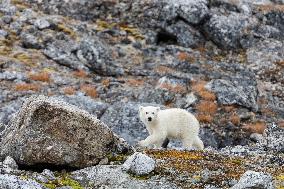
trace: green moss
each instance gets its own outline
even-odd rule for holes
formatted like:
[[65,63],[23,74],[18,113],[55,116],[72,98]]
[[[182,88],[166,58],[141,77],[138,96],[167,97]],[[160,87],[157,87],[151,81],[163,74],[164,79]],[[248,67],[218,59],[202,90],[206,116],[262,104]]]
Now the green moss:
[[153,176],[159,173],[156,172],[152,172],[148,174],[144,175],[136,175],[132,173],[128,172],[129,175],[133,178],[140,180],[147,180]]
[[43,185],[47,188],[51,189],[55,189],[57,186],[55,184],[51,183],[44,183]]
[[69,186],[73,189],[83,189],[83,188],[80,184],[80,183],[72,179],[66,174],[62,176],[56,179],[57,180],[50,181],[47,183],[43,183],[44,186],[50,189],[55,189],[56,187]]
[[74,39],[77,39],[77,36],[73,29],[67,27],[63,24],[58,24],[57,27],[58,30],[64,32],[65,33]]
[[117,154],[111,153],[107,155],[108,161],[110,162],[114,162],[118,164],[121,164],[122,163],[127,159],[128,155],[121,154]]

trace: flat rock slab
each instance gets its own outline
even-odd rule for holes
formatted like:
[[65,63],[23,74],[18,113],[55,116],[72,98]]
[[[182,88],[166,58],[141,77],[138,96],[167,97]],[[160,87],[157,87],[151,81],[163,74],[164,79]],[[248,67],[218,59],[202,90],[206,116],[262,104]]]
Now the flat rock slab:
[[45,164],[59,166],[66,166],[76,168],[80,168],[98,164],[100,160],[104,158],[111,152],[123,147],[121,140],[103,123],[87,112],[76,107],[55,99],[43,96],[35,96],[30,98],[23,104],[22,108],[11,122],[9,127],[6,129],[0,144],[1,148],[1,159],[9,155],[20,165],[34,165]]

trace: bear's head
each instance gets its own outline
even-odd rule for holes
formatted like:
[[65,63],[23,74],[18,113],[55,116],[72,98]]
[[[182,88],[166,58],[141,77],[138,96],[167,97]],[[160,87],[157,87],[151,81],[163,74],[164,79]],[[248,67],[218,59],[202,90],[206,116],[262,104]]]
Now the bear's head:
[[158,112],[160,111],[160,107],[149,106],[143,107],[144,106],[139,106],[139,114],[141,121],[145,123],[145,124],[149,124],[154,122],[156,121],[158,116]]

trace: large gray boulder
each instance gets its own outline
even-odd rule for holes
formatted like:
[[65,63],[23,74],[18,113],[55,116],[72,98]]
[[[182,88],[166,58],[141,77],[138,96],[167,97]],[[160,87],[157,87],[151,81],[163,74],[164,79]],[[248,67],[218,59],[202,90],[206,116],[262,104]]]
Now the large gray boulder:
[[87,37],[82,39],[78,44],[75,40],[69,39],[57,39],[47,44],[43,52],[46,56],[50,58],[56,62],[62,65],[69,67],[73,69],[89,69],[95,72],[102,75],[111,75],[109,76],[117,75],[121,75],[124,73],[123,69],[118,66],[113,62],[110,47],[98,38],[93,36],[94,37]]
[[235,104],[249,108],[255,110],[257,110],[257,93],[256,82],[253,80],[242,80],[242,78],[234,77],[228,80],[224,79],[219,79],[213,80],[209,83],[207,87],[215,93],[217,97],[218,102],[221,104],[227,105],[231,105]]
[[204,28],[205,32],[211,40],[215,42],[219,47],[226,49],[233,49],[240,48],[241,46],[240,41],[243,37],[245,34],[245,30],[257,24],[257,21],[249,16],[244,15],[239,13],[235,13],[233,12],[227,16],[223,15],[213,14],[209,21],[205,24]]
[[2,159],[8,155],[15,159],[18,164],[23,165],[51,164],[55,166],[79,167],[79,168],[98,164],[100,160],[106,157],[109,153],[117,151],[127,151],[127,145],[121,140],[103,123],[87,112],[61,101],[43,96],[32,96],[23,104],[22,108],[11,122],[9,127],[5,132],[0,143],[1,149],[0,154]]

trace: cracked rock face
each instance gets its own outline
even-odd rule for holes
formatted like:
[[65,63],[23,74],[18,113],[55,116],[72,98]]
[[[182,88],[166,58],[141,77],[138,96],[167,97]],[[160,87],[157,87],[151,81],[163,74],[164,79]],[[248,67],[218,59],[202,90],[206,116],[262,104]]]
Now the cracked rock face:
[[216,93],[217,97],[219,103],[227,105],[231,105],[236,104],[247,107],[248,108],[255,108],[257,107],[256,103],[257,97],[257,90],[255,84],[245,80],[241,81],[241,79],[239,78],[235,78],[230,81],[228,80],[220,79],[214,80],[210,83],[209,88]]
[[253,27],[253,25],[257,23],[256,20],[244,15],[236,13],[231,13],[229,16],[221,15],[214,14],[206,24],[204,30],[213,41],[220,46],[226,49],[232,49],[239,48],[241,44],[239,40],[243,38],[245,29],[250,28],[248,27]]
[[96,164],[108,154],[119,146],[119,140],[106,125],[87,112],[79,109],[76,107],[60,101],[42,96],[37,97],[32,97],[27,100],[15,118],[11,122],[9,129],[5,130],[1,143],[1,157],[12,156],[18,164],[31,165],[44,164],[48,164],[72,167],[84,167]]

